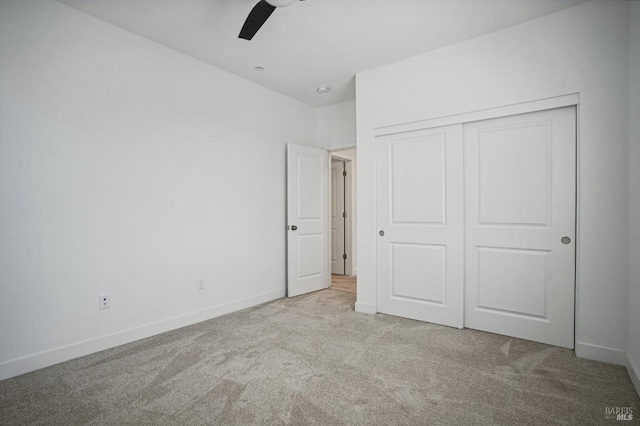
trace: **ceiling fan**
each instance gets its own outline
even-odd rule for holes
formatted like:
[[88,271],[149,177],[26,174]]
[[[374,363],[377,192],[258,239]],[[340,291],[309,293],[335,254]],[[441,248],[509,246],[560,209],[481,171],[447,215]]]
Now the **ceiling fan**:
[[249,14],[242,28],[238,37],[250,41],[257,32],[270,16],[277,7],[285,7],[291,5],[295,0],[260,0],[253,8]]

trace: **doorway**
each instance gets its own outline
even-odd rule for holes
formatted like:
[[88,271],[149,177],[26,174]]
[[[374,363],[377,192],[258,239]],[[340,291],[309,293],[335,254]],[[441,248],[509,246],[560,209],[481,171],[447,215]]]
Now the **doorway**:
[[355,276],[357,267],[355,255],[356,249],[356,211],[357,207],[356,198],[356,148],[331,152],[330,214],[331,231],[330,235],[331,257],[331,275]]
[[332,275],[346,275],[347,268],[346,267],[347,254],[346,239],[347,206],[346,193],[346,162],[332,157],[331,164],[331,182],[330,186],[331,196],[330,218],[331,226],[330,238],[331,242],[331,271]]
[[[356,155],[355,148],[338,151],[332,154],[323,149],[294,144],[287,144],[287,172],[286,177],[287,205],[286,246],[287,258],[286,267],[287,271],[286,292],[288,298],[331,287],[332,258],[337,260],[336,254],[332,255],[332,244],[335,248],[334,253],[340,254],[344,263],[338,263],[337,276],[348,277],[356,276],[356,172]],[[332,167],[332,156],[335,161],[338,170],[342,172],[342,192],[333,191],[343,205],[340,209],[335,202],[336,212],[332,214]],[[332,217],[344,219],[344,229],[340,243],[331,240],[331,222]],[[339,180],[335,178],[333,187],[338,187]]]

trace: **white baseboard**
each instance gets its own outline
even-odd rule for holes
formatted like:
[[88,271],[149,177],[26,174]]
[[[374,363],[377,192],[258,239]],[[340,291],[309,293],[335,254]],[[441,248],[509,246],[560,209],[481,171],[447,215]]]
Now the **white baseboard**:
[[361,313],[372,315],[376,314],[376,310],[374,306],[374,305],[367,303],[360,302],[356,302],[355,305],[355,311]]
[[2,380],[93,353],[190,325],[284,297],[284,289],[277,289],[250,297],[198,311],[163,320],[137,327],[79,342],[38,353],[0,363],[0,380]]
[[627,355],[627,365],[626,365],[628,373],[638,395],[640,398],[640,370],[628,354]]
[[576,342],[575,354],[579,357],[614,364],[626,367],[626,369],[638,395],[640,396],[640,370],[637,366],[625,351],[595,345]]
[[614,364],[618,365],[627,366],[628,362],[626,352],[621,350],[601,346],[590,344],[576,342],[575,352],[578,357]]

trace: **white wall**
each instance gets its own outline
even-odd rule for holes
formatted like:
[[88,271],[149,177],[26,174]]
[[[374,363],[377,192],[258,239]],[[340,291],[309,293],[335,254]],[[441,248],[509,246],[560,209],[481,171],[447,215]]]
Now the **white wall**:
[[579,199],[577,319],[577,354],[624,364],[627,338],[628,255],[627,160],[628,2],[599,1],[588,3],[500,31],[357,75],[357,118],[359,234],[357,311],[375,312],[375,249],[376,243],[375,204],[375,154],[372,130],[379,127],[430,119],[509,105],[579,92]]
[[351,168],[348,180],[351,192],[351,204],[348,211],[351,216],[351,230],[350,234],[351,248],[351,270],[347,272],[351,275],[357,275],[357,149],[350,149],[348,150],[344,150],[332,152],[332,155],[338,158],[348,160]]
[[355,101],[352,100],[317,109],[317,139],[319,147],[329,150],[341,148],[353,148],[356,144],[356,112]]
[[640,124],[638,120],[640,116],[640,1],[631,3],[630,26],[629,106],[629,244],[629,281],[628,304],[628,338],[627,351],[630,367],[636,374],[631,374],[636,389],[640,395],[640,340],[640,203]]
[[[0,8],[0,379],[285,295],[285,143],[316,144],[316,110],[308,106],[156,44],[51,0],[2,0]],[[98,311],[98,294],[111,293],[112,308]],[[198,278],[205,279],[205,290],[197,290]]]

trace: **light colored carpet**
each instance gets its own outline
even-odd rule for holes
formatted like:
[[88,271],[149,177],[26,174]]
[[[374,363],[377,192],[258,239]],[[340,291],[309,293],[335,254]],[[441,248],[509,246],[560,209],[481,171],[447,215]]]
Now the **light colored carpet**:
[[308,424],[331,425],[473,425],[614,424],[615,420],[605,420],[605,407],[632,407],[634,416],[633,424],[638,424],[640,402],[623,367],[576,358],[572,351],[508,337],[470,330],[460,330],[383,315],[370,316],[354,313],[355,291],[354,280],[337,276],[331,289],[289,299],[282,299],[0,382],[0,425],[195,425]]

